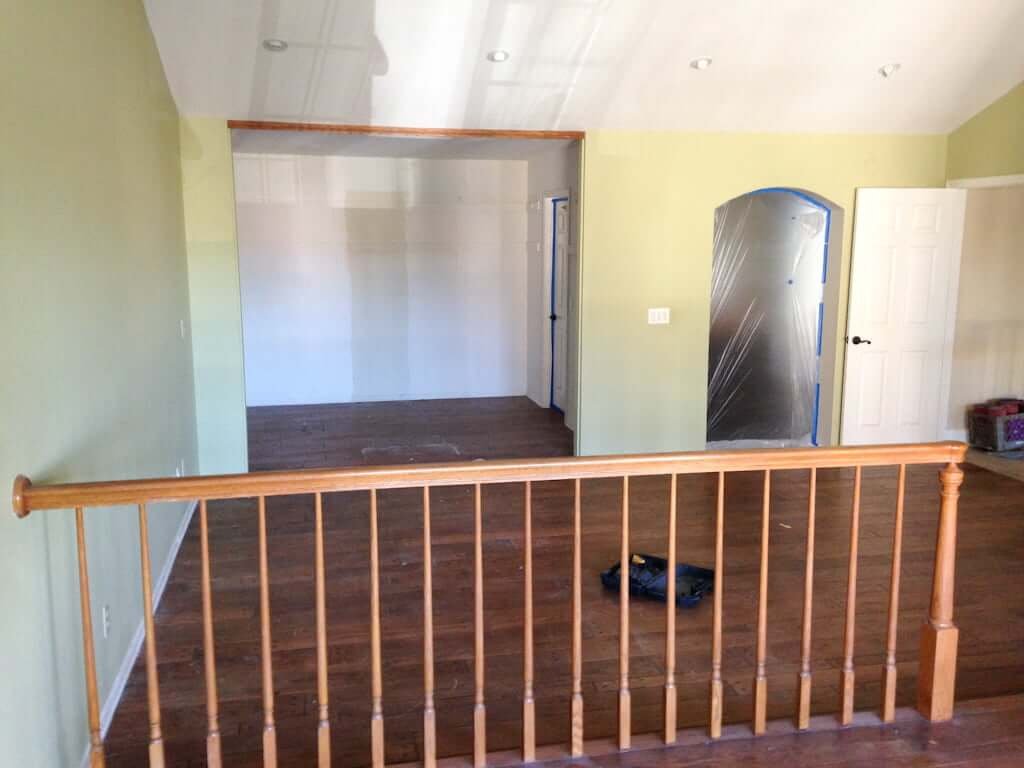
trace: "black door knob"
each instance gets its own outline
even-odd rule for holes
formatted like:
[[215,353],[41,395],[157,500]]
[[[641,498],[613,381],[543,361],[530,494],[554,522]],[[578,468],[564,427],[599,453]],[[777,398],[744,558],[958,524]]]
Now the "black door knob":
[[866,344],[871,344],[872,342],[868,339],[861,337],[856,335],[852,337],[851,341],[854,345],[858,345],[863,343]]

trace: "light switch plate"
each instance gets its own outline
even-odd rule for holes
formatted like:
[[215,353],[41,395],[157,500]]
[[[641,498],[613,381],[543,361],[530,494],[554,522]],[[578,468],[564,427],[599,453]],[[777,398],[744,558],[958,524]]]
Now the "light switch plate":
[[653,325],[670,323],[670,308],[666,307],[660,308],[648,308],[648,324]]

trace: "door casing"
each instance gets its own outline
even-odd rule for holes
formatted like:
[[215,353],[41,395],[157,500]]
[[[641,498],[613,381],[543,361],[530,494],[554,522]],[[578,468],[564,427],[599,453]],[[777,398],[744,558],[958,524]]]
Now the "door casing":
[[[568,399],[568,391],[572,384],[569,380],[569,323],[575,321],[572,311],[572,298],[569,291],[571,235],[573,224],[571,220],[567,221],[567,242],[562,284],[558,284],[557,276],[553,274],[553,259],[556,240],[556,209],[559,202],[566,202],[567,216],[571,216],[572,202],[568,191],[546,193],[543,198],[543,255],[542,306],[543,310],[541,360],[542,391],[548,407],[552,407],[564,413],[568,403],[557,403],[555,380],[552,374],[555,367],[561,365],[565,372],[565,395]],[[555,324],[550,320],[557,291],[561,291],[563,312],[558,318],[565,321],[559,325],[559,331],[563,336],[562,348],[565,352],[559,361],[555,355]]]

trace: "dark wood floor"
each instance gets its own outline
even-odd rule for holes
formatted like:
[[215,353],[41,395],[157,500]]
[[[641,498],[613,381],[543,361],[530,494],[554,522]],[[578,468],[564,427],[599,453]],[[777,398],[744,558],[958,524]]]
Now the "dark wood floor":
[[409,401],[303,406],[248,408],[248,423],[250,471],[426,462],[525,457],[565,456],[572,454],[572,432],[565,427],[563,417],[555,411],[541,408],[525,397]]
[[934,725],[915,715],[889,726],[832,730],[796,735],[774,736],[771,731],[761,739],[739,738],[714,744],[692,744],[669,749],[646,750],[579,761],[560,760],[547,763],[548,768],[568,768],[572,766],[592,766],[596,768],[711,768],[718,766],[764,766],[768,765],[811,766],[818,768],[848,768],[852,766],[899,768],[947,767],[970,768],[1019,768],[1024,762],[1024,696],[1017,695],[973,700],[959,705],[954,722]]
[[[257,409],[250,413],[250,456],[254,469],[288,467],[566,454],[571,435],[552,414],[519,399]],[[961,505],[956,617],[961,628],[958,691],[959,700],[1024,692],[1024,485],[967,465]],[[246,501],[210,504],[218,671],[225,764],[260,766],[261,713],[255,504]],[[314,765],[316,723],[312,508],[310,496],[268,499],[276,707],[281,766]],[[365,493],[326,496],[330,684],[333,748],[338,766],[369,763],[368,501]],[[385,728],[389,762],[416,760],[419,754],[422,693],[421,517],[419,492],[397,490],[380,493]],[[472,497],[469,488],[444,488],[432,494],[438,739],[441,755],[469,753],[472,733]],[[522,487],[501,485],[484,490],[488,735],[493,750],[514,748],[520,737],[522,646]],[[534,487],[536,669],[539,743],[568,741],[572,485],[554,481]],[[203,766],[205,733],[197,524],[192,524],[157,615],[164,725],[169,766]],[[596,480],[584,482],[584,687],[587,738],[612,735],[615,726],[618,604],[601,588],[597,573],[617,558],[621,482]],[[724,638],[725,718],[735,724],[749,719],[754,660],[761,476],[744,472],[728,476]],[[807,479],[805,471],[773,474],[769,616],[769,716],[791,716],[798,668]],[[852,470],[819,472],[813,656],[815,713],[835,712],[841,656]],[[864,471],[857,609],[857,708],[877,708],[884,638],[896,470]],[[899,637],[899,704],[913,703],[919,627],[928,603],[937,507],[937,479],[934,467],[909,469]],[[631,612],[631,674],[634,732],[656,731],[661,713],[665,607],[636,601]],[[679,613],[677,644],[681,725],[706,723],[711,605],[705,604]],[[678,547],[681,559],[706,566],[713,561],[714,478],[696,476],[680,478]],[[109,766],[145,765],[145,674],[137,662],[108,738]],[[668,479],[646,478],[631,482],[632,550],[664,553]],[[703,765],[750,760],[755,753],[725,744],[714,746]],[[790,750],[801,764],[821,764],[809,740],[758,756],[761,763]],[[874,729],[875,736],[848,737],[860,745],[892,741],[893,729]],[[840,760],[846,736],[823,737],[824,750]],[[598,765],[650,765],[640,757]],[[899,755],[910,765],[911,746]]]

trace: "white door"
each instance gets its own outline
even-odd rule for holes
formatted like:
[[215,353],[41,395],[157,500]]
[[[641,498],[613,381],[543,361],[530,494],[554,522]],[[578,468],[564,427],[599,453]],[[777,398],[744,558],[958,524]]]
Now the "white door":
[[841,440],[842,444],[874,444],[934,441],[944,437],[965,203],[964,189],[861,189],[857,190],[847,328]]
[[566,199],[561,198],[553,200],[553,229],[551,263],[552,282],[550,319],[551,323],[551,341],[553,352],[551,360],[551,405],[564,411],[566,402],[568,351],[567,335],[568,291],[569,206]]

